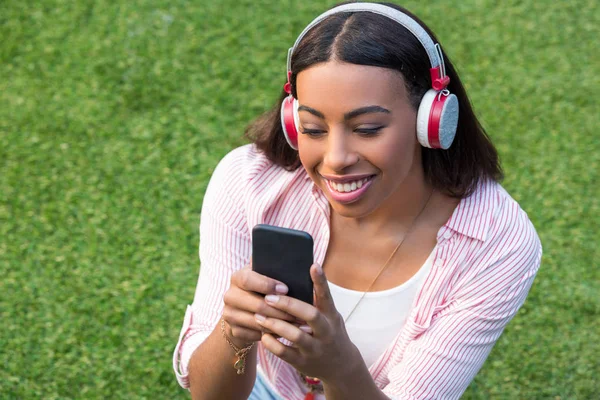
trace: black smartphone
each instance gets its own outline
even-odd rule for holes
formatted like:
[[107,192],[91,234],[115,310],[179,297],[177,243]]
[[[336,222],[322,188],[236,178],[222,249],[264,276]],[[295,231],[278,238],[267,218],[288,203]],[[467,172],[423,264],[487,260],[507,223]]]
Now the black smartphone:
[[313,238],[308,232],[264,224],[254,226],[252,233],[252,269],[261,274],[282,282],[287,285],[289,290],[287,295],[313,305],[313,284],[310,274],[310,268],[313,263]]

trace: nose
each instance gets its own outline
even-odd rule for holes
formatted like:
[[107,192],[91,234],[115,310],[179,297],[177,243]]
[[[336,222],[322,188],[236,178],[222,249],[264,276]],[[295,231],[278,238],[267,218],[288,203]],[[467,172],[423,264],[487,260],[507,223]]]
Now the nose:
[[327,147],[323,162],[324,166],[331,172],[339,172],[350,166],[355,164],[359,161],[359,157],[353,145],[350,135],[347,135],[343,129],[332,129],[327,136]]

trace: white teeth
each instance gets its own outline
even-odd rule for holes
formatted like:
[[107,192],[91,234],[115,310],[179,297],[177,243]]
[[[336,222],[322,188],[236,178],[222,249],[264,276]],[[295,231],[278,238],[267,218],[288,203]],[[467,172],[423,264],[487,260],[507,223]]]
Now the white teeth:
[[362,187],[369,179],[370,178],[364,178],[364,179],[356,181],[345,183],[337,183],[330,181],[329,182],[331,188],[341,193],[354,191]]

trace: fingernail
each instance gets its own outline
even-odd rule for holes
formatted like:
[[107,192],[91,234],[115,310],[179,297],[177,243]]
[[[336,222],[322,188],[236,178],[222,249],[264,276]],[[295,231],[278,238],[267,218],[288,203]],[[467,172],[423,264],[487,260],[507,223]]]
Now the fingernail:
[[299,329],[305,332],[310,334],[311,333],[313,332],[311,327],[307,325],[301,325],[303,326],[299,326]]
[[266,318],[262,315],[257,313],[256,315],[255,313],[255,317],[256,321],[260,323],[264,322]]
[[276,287],[276,292],[282,294],[286,294],[288,291],[288,289],[286,285],[282,284],[277,284]]
[[317,264],[316,263],[317,267],[317,271],[318,275],[323,275],[323,271],[321,265]]
[[279,300],[279,296],[275,295],[269,295],[265,296],[266,303],[270,303],[274,304],[278,302]]

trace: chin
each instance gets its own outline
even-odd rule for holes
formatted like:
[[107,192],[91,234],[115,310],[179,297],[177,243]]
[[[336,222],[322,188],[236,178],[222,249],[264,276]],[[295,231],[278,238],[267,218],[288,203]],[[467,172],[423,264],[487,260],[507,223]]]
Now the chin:
[[365,217],[372,213],[372,209],[368,208],[363,204],[358,204],[362,202],[359,202],[347,204],[341,204],[328,199],[330,205],[333,210],[339,215],[346,218],[350,218],[357,219]]

